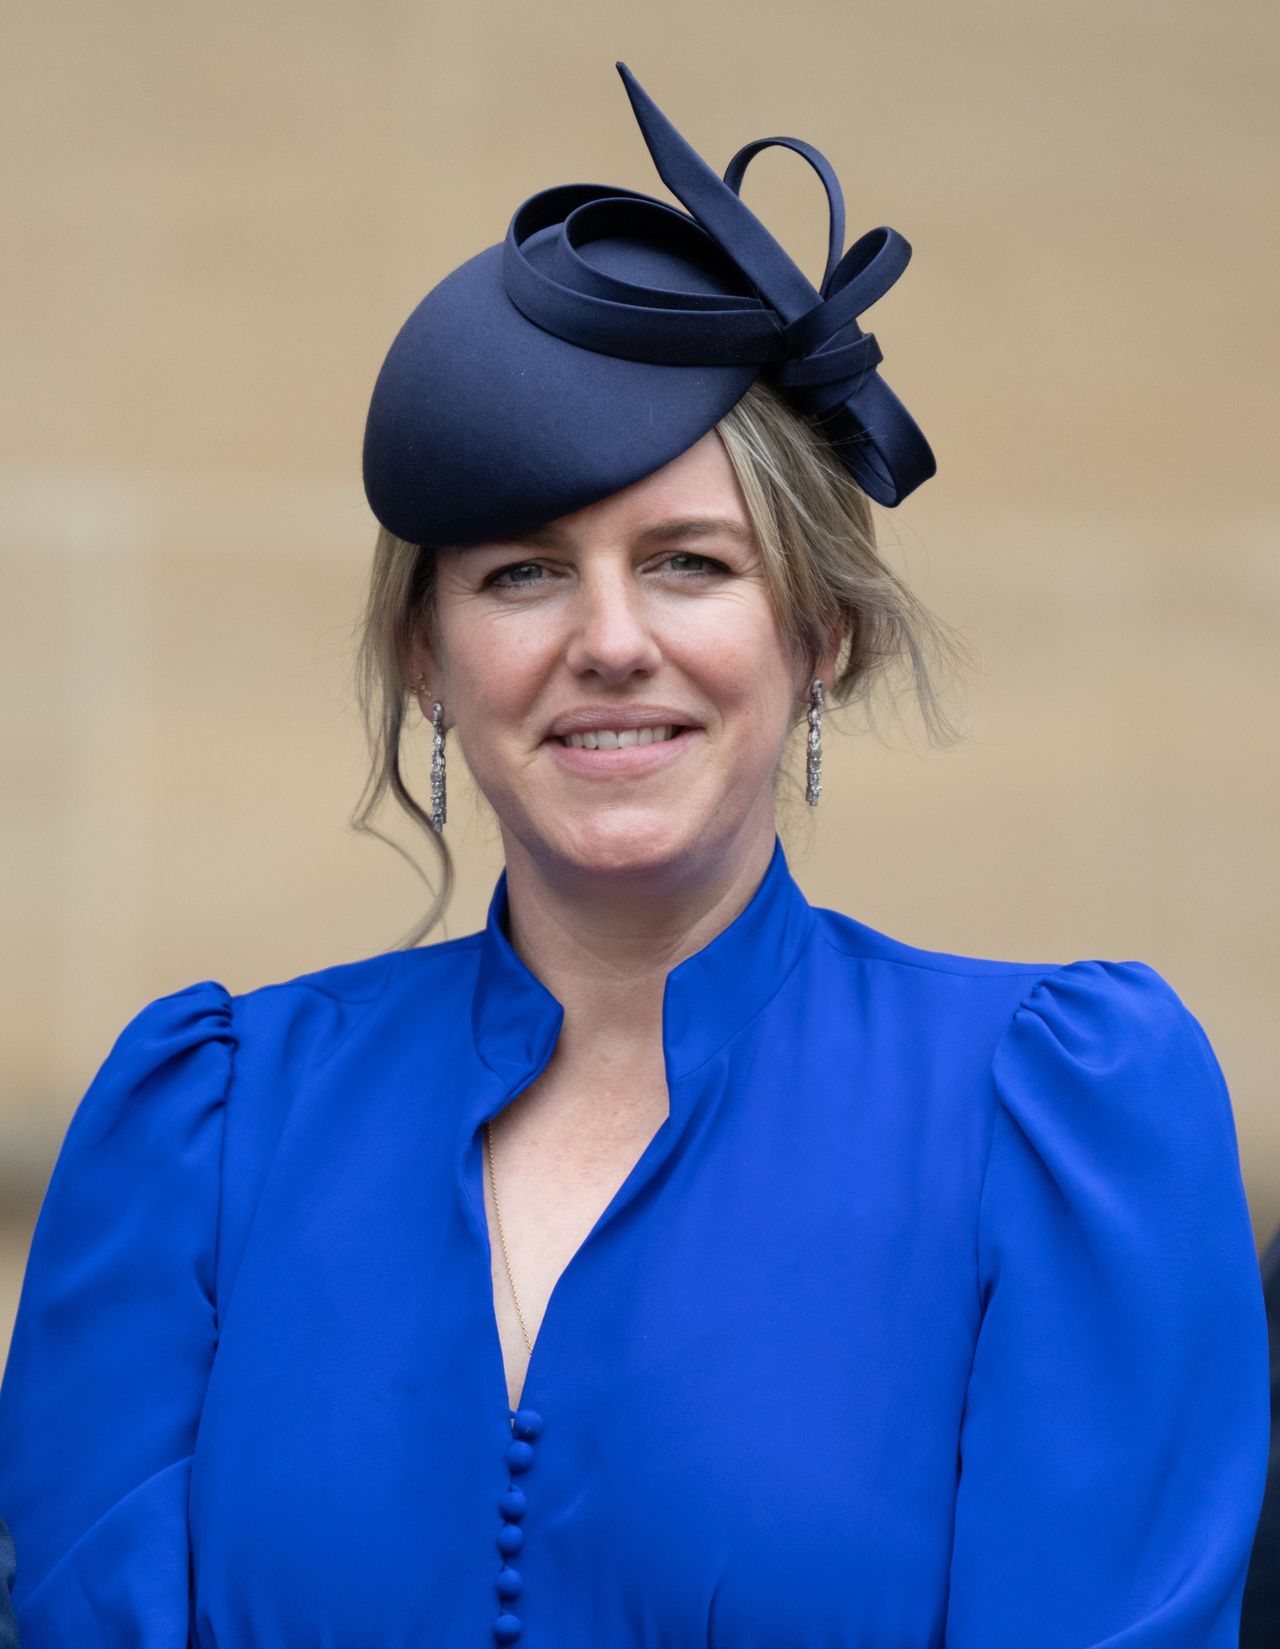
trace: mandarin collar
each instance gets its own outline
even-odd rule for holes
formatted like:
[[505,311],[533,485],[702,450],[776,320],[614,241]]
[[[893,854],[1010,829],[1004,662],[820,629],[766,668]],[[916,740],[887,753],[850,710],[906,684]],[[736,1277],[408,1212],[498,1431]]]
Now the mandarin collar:
[[[662,1021],[667,1080],[671,1085],[707,1061],[764,1008],[796,964],[815,924],[814,912],[790,872],[780,838],[776,834],[773,852],[764,876],[744,909],[701,949],[679,963],[666,977]],[[504,867],[497,882],[482,935],[471,1021],[476,1048],[483,1062],[510,1087],[540,1071],[552,1055],[563,1021],[563,1006],[518,956],[507,935],[507,873]]]

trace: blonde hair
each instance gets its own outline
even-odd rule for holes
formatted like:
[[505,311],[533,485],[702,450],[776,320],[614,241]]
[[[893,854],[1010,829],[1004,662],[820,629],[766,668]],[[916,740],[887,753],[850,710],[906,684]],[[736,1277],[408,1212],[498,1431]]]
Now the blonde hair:
[[[758,380],[716,426],[737,476],[754,530],[781,633],[792,654],[815,665],[838,623],[843,638],[834,680],[826,686],[828,706],[861,705],[874,727],[874,695],[904,665],[931,745],[950,745],[963,736],[943,708],[935,676],[952,674],[971,662],[971,651],[956,632],[930,612],[880,555],[869,500],[840,461],[817,425],[794,410],[770,385]],[[402,949],[419,944],[442,918],[455,884],[455,868],[447,844],[405,782],[400,761],[410,684],[410,647],[417,634],[436,641],[435,553],[379,530],[356,658],[357,693],[370,754],[370,769],[350,825],[389,844],[422,874],[407,852],[373,826],[372,817],[387,794],[428,837],[438,858],[439,876],[431,909],[399,942]]]
[[944,709],[934,676],[955,673],[972,662],[972,652],[956,631],[932,614],[883,558],[878,547],[870,501],[835,454],[817,424],[799,414],[770,385],[758,380],[717,426],[747,504],[782,633],[797,654],[814,665],[826,648],[829,631],[839,622],[843,639],[834,680],[826,685],[828,704],[861,704],[874,724],[876,691],[889,685],[894,668],[905,665],[930,743],[945,747],[963,736]]

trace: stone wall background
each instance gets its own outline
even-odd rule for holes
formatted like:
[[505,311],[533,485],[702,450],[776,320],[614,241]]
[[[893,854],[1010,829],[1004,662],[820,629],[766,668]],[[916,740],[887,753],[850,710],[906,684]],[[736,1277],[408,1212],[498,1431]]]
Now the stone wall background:
[[[346,827],[364,774],[351,682],[354,630],[373,533],[358,476],[363,413],[380,357],[407,311],[442,274],[503,234],[512,209],[538,187],[582,177],[662,194],[612,64],[622,57],[703,154],[720,166],[748,138],[789,131],[828,153],[848,194],[849,237],[889,221],[914,243],[913,267],[871,316],[894,384],[938,451],[939,476],[881,524],[899,567],[981,651],[963,746],[932,753],[915,730],[828,738],[823,807],[794,810],[783,837],[808,895],[920,945],[1025,960],[1137,956],[1163,971],[1208,1030],[1229,1080],[1259,1244],[1280,1220],[1276,894],[1277,526],[1277,20],[1269,0],[1063,1],[1050,8],[993,0],[670,4],[277,0],[271,5],[11,0],[0,24],[0,754],[3,770],[0,954],[0,1345],[10,1329],[30,1226],[70,1113],[123,1024],[151,997],[210,976],[236,990],[393,946],[425,896],[398,856]],[[744,196],[815,276],[827,233],[820,186],[801,162],[774,150],[753,163]],[[479,926],[499,865],[496,832],[469,798],[454,756],[450,832],[463,875],[444,937]]]

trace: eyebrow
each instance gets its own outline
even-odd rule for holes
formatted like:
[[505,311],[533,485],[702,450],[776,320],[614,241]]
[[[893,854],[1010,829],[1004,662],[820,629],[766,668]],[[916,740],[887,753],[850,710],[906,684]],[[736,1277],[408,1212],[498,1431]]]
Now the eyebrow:
[[[635,534],[635,542],[640,544],[673,542],[678,540],[719,534],[748,542],[753,536],[751,530],[732,518],[712,516],[689,516],[659,522]],[[503,541],[512,544],[549,547],[563,546],[568,536],[554,522],[513,536]]]

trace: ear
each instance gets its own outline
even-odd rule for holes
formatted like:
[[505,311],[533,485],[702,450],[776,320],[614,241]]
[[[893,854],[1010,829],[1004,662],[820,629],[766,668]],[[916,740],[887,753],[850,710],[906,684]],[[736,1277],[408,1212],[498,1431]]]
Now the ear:
[[822,680],[828,696],[838,667],[838,663],[845,636],[845,622],[842,616],[828,628],[822,651],[815,662],[812,674],[802,685],[802,696],[807,700],[810,682],[816,677]]
[[416,698],[424,718],[429,722],[432,717],[432,704],[434,700],[444,701],[443,685],[440,679],[439,661],[427,638],[420,633],[415,635],[410,644],[406,661],[409,679],[409,689]]

